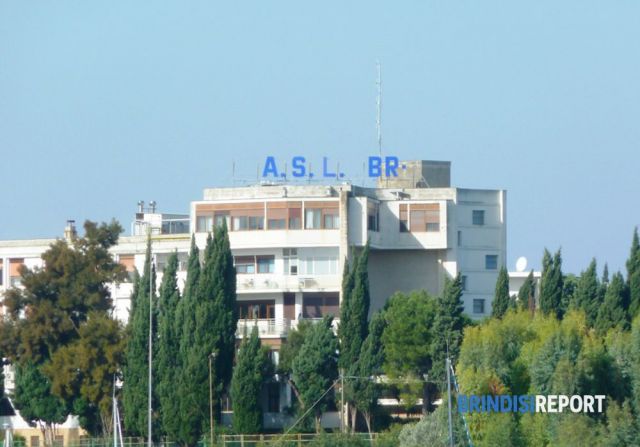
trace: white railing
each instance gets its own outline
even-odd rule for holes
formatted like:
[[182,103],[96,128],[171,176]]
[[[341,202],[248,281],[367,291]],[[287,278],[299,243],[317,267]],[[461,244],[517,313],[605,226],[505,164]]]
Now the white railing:
[[313,276],[305,275],[294,276],[257,274],[249,275],[242,274],[237,276],[237,291],[242,292],[266,290],[300,290],[311,289],[315,290],[332,289],[336,289],[340,287],[340,282],[341,278],[337,275],[317,275]]
[[291,321],[287,319],[244,319],[238,321],[236,335],[241,338],[245,332],[249,335],[253,329],[254,326],[257,326],[259,336],[285,336],[288,332],[291,326]]

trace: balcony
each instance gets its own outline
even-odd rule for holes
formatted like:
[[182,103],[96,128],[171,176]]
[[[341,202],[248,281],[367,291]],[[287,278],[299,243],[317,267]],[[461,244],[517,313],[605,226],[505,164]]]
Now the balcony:
[[244,319],[246,320],[239,320],[237,326],[236,335],[239,339],[243,337],[246,329],[246,333],[250,335],[255,325],[258,329],[258,333],[261,338],[268,337],[285,337],[291,327],[291,320],[287,319],[256,319],[250,320]]
[[292,276],[260,274],[243,274],[237,276],[237,284],[236,288],[238,294],[262,292],[285,291],[310,291],[339,290],[340,286],[340,279],[338,275],[318,275],[314,276],[306,275]]

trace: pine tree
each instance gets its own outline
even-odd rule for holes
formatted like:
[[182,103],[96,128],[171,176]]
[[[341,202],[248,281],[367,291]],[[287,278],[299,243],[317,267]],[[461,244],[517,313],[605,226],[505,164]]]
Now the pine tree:
[[518,294],[518,301],[520,309],[529,309],[533,313],[535,310],[535,283],[533,271],[532,269],[523,284],[520,288]]
[[587,318],[587,322],[589,326],[593,327],[595,323],[601,303],[600,299],[601,293],[601,287],[598,280],[597,273],[596,260],[593,258],[587,270],[582,272],[578,281],[578,285],[575,294],[574,301],[574,305],[585,312]]
[[155,375],[154,379],[160,405],[161,425],[161,432],[171,439],[177,439],[180,431],[180,420],[176,416],[180,411],[179,390],[176,386],[176,379],[179,375],[180,367],[179,345],[180,341],[177,331],[176,322],[177,307],[180,300],[180,295],[177,280],[178,257],[175,252],[170,255],[164,270],[158,303],[158,319],[157,356],[154,367]]
[[624,280],[621,273],[618,272],[613,275],[611,282],[607,288],[603,304],[599,310],[595,326],[600,333],[604,333],[614,327],[618,326],[625,330],[629,328],[629,323],[624,305],[624,301],[626,292]]
[[500,269],[496,283],[494,299],[492,305],[492,317],[501,318],[505,314],[509,307],[509,303],[510,299],[509,294],[509,279],[507,270],[504,266]]
[[629,295],[629,314],[631,318],[634,318],[640,310],[640,243],[637,226],[634,230],[630,255],[626,263],[627,271],[627,280]]
[[[132,310],[130,314],[127,329],[128,340],[125,355],[125,365],[123,369],[123,401],[125,430],[131,435],[143,436],[147,434],[148,412],[148,366],[150,294],[155,295],[156,281],[155,267],[151,264],[151,238],[147,242],[146,256],[142,275],[135,287],[137,294],[132,300]],[[154,303],[158,302],[155,296],[150,296]],[[154,404],[152,408],[158,408]]]
[[544,314],[552,314],[559,318],[562,314],[561,304],[563,293],[563,277],[561,268],[562,264],[561,253],[559,249],[552,258],[549,252],[545,248],[543,259],[543,268],[541,281],[540,300],[540,308]]
[[[106,428],[103,423],[107,419],[103,411],[106,403],[110,402],[110,392],[105,397],[104,388],[112,389],[113,377],[104,371],[116,372],[121,348],[119,326],[110,313],[113,305],[108,284],[125,280],[125,270],[113,258],[109,250],[117,241],[122,228],[117,222],[98,224],[88,221],[84,225],[84,237],[75,236],[70,240],[56,240],[42,256],[43,266],[34,270],[23,267],[20,273],[23,287],[9,289],[3,298],[7,313],[0,323],[3,351],[24,377],[20,378],[21,386],[16,388],[15,401],[19,410],[21,402],[28,406],[33,418],[43,420],[46,445],[51,445],[53,437],[52,413],[48,409],[50,402],[60,401],[58,411],[75,411],[84,429],[96,435]],[[115,338],[92,337],[91,329],[104,329]],[[107,350],[112,354],[109,358],[101,356]],[[91,339],[91,349],[85,349]]]
[[268,371],[269,361],[266,350],[261,347],[257,325],[254,325],[250,337],[245,333],[239,349],[237,360],[233,373],[230,391],[233,407],[233,428],[236,433],[252,434],[261,432],[263,415],[260,396],[263,383]]
[[300,393],[300,398],[306,408],[311,407],[316,401],[320,400],[313,411],[317,433],[321,430],[320,421],[321,415],[326,409],[331,398],[329,393],[321,397],[334,382],[338,376],[337,365],[337,353],[338,343],[332,329],[333,317],[327,316],[312,327],[307,335],[299,352],[293,362],[293,379]]

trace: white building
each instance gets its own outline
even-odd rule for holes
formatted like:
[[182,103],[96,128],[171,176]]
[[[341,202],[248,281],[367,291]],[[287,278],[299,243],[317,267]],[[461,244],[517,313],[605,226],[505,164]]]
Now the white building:
[[[237,272],[237,298],[240,318],[238,336],[242,336],[245,319],[257,320],[263,343],[272,347],[275,357],[288,331],[302,318],[320,318],[327,314],[339,315],[343,263],[370,241],[369,273],[372,311],[379,309],[394,292],[424,289],[435,295],[442,291],[445,278],[460,274],[463,281],[465,310],[473,319],[489,316],[498,270],[506,262],[506,191],[456,188],[450,186],[450,162],[409,162],[398,178],[381,180],[376,188],[364,188],[345,183],[332,185],[285,184],[205,189],[202,200],[191,202],[189,215],[163,215],[139,206],[130,236],[121,237],[113,252],[118,261],[130,271],[143,269],[148,225],[152,226],[152,247],[160,272],[170,253],[177,249],[180,261],[179,278],[184,283],[191,233],[195,234],[197,245],[204,249],[206,237],[215,225],[226,219]],[[41,265],[40,256],[54,240],[0,241],[0,290],[19,283],[18,267],[23,264],[29,267]],[[279,424],[277,415],[291,400],[286,385],[274,384],[275,389],[268,391],[268,423]],[[123,320],[127,320],[132,283],[123,283],[112,287],[116,315]]]

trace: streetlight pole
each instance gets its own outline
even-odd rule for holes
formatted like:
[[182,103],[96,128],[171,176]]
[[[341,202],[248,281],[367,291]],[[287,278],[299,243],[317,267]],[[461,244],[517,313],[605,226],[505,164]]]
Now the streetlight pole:
[[208,357],[209,363],[209,401],[210,423],[210,445],[213,446],[214,432],[214,426],[213,403],[213,395],[212,372],[212,362],[216,357],[216,352],[211,352]]
[[[148,447],[153,447],[152,434],[152,361],[153,339],[153,306],[152,302],[153,294],[153,257],[150,250],[149,261],[149,325],[148,348],[148,365],[149,363],[148,372]],[[151,244],[151,227],[149,224],[148,231],[149,244]]]

